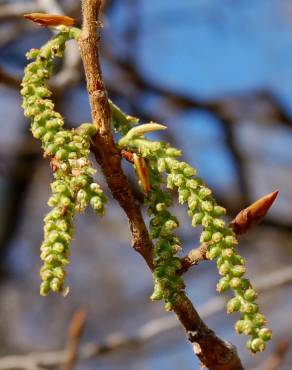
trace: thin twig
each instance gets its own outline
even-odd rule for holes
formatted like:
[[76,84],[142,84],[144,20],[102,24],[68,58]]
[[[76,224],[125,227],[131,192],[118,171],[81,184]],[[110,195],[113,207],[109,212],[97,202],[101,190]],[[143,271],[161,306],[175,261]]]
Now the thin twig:
[[66,352],[65,361],[63,365],[60,370],[72,370],[75,364],[78,359],[78,349],[81,336],[83,332],[86,319],[86,312],[82,309],[78,309],[74,314],[71,321],[68,334],[68,339],[65,352]]
[[[141,345],[155,337],[166,333],[179,327],[179,323],[174,316],[167,315],[160,318],[154,319],[139,328],[136,333],[130,336],[125,333],[117,332],[110,335],[101,343],[89,343],[81,346],[78,352],[78,360],[83,361],[88,360],[102,354],[104,354],[132,345],[136,348],[137,345]],[[24,369],[31,370],[27,363],[34,363],[42,367],[51,368],[64,364],[66,357],[66,350],[48,352],[32,353],[21,355],[13,355],[0,358],[0,370],[5,370]],[[278,289],[282,286],[292,283],[292,265],[290,265],[255,279],[255,286],[256,290],[262,293],[269,292],[273,289]],[[225,299],[221,297],[217,297],[212,299],[198,308],[202,318],[207,318],[225,309],[226,305]]]
[[179,274],[183,274],[184,273],[192,266],[196,265],[200,262],[207,259],[206,254],[208,249],[208,245],[206,244],[201,244],[198,248],[192,249],[186,256],[181,259],[182,266],[180,270],[179,269]]

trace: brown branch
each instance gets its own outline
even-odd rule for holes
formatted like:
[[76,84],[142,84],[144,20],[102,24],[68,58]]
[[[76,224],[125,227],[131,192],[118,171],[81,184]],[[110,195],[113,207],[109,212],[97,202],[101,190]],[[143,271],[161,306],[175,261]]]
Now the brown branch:
[[66,352],[65,361],[60,370],[73,370],[75,364],[78,358],[78,349],[81,336],[82,335],[86,319],[86,312],[82,309],[78,309],[74,314],[71,321],[69,328],[68,335],[68,339],[65,352]]
[[[121,156],[114,143],[111,128],[111,114],[99,62],[99,37],[96,30],[98,24],[101,5],[101,0],[83,0],[83,28],[79,43],[82,58],[84,66],[93,121],[97,129],[97,134],[94,139],[93,151],[97,161],[101,166],[102,170],[112,194],[125,212],[129,220],[133,246],[144,258],[149,267],[153,270],[153,263],[152,256],[153,246],[143,219],[141,213],[140,207],[134,196],[127,179],[121,168]],[[188,334],[190,342],[196,343],[197,349],[196,353],[204,365],[213,370],[234,369],[238,370],[243,368],[237,354],[235,347],[219,338],[204,323],[188,298],[186,298],[174,307],[175,312]]]
[[79,41],[80,49],[85,71],[93,122],[96,126],[98,132],[94,140],[94,145],[93,150],[97,160],[101,166],[109,187],[113,195],[127,215],[129,220],[133,246],[145,259],[150,268],[153,268],[152,257],[152,244],[149,237],[147,229],[143,220],[140,208],[138,203],[135,199],[126,177],[121,168],[121,159],[120,154],[115,145],[112,134],[111,127],[111,115],[106,92],[101,73],[99,62],[99,52],[98,48],[99,40],[96,29],[101,2],[90,0],[83,2],[83,12],[84,20],[82,34]]

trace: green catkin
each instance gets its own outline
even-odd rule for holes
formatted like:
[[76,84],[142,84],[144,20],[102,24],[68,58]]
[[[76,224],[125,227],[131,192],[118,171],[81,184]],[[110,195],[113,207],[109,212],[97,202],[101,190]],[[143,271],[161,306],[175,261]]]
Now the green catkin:
[[62,57],[65,49],[65,44],[67,40],[78,37],[79,30],[61,26],[57,35],[40,49],[32,49],[27,55],[28,59],[36,59],[26,67],[22,83],[23,107],[25,116],[31,119],[31,130],[34,137],[40,140],[44,152],[44,156],[50,159],[55,181],[51,185],[52,195],[47,203],[52,209],[44,219],[44,240],[41,246],[41,257],[43,265],[40,271],[42,282],[40,289],[41,295],[46,295],[50,290],[56,292],[64,292],[69,291],[63,287],[66,273],[65,268],[69,261],[70,247],[73,231],[73,222],[75,214],[83,212],[89,203],[98,214],[103,214],[106,199],[99,185],[95,183],[92,176],[95,172],[88,158],[90,151],[90,138],[97,131],[92,124],[83,124],[76,130],[64,130],[63,117],[54,110],[54,104],[50,99],[51,93],[47,85],[52,72],[54,57]]
[[[251,336],[247,343],[247,348],[253,352],[263,351],[265,347],[265,342],[271,339],[272,334],[271,330],[265,327],[266,319],[259,311],[258,306],[255,302],[256,294],[248,280],[243,277],[245,273],[245,261],[236,251],[237,239],[232,229],[226,225],[222,217],[226,212],[225,208],[218,206],[212,195],[212,191],[208,188],[200,178],[196,177],[196,170],[185,162],[177,160],[181,152],[167,143],[147,140],[144,136],[134,136],[130,133],[121,139],[120,146],[136,153],[146,159],[152,171],[156,171],[160,174],[166,174],[167,189],[177,189],[179,203],[188,205],[188,213],[192,220],[192,227],[202,226],[202,230],[200,238],[200,243],[208,243],[207,259],[216,260],[219,273],[222,276],[217,285],[217,291],[222,292],[232,288],[234,296],[227,304],[227,312],[232,313],[237,311],[241,313],[241,318],[235,325],[236,332]],[[162,293],[156,296],[160,299],[164,298],[162,285]]]
[[183,296],[184,283],[182,277],[178,275],[178,271],[181,267],[180,259],[176,255],[180,248],[180,242],[174,231],[178,226],[178,220],[170,213],[168,209],[172,204],[171,196],[166,190],[162,188],[163,184],[163,180],[158,171],[154,169],[150,169],[149,173],[150,177],[151,190],[147,196],[145,202],[148,207],[148,213],[150,217],[150,236],[154,241],[154,268],[153,272],[154,284],[154,291],[151,297],[152,300],[159,300],[164,299],[165,303],[165,309],[168,311],[172,310],[174,306]]

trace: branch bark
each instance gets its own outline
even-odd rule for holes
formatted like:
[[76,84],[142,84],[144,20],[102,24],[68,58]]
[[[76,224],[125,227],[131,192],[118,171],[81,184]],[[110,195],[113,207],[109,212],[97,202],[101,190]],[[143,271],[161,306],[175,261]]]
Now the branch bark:
[[[99,36],[97,29],[102,2],[101,0],[83,0],[83,27],[79,41],[79,45],[87,82],[87,87],[92,114],[92,119],[98,131],[94,139],[92,150],[97,161],[100,165],[112,194],[126,214],[129,221],[133,248],[142,255],[150,269],[153,270],[153,246],[143,219],[138,201],[136,200],[126,177],[121,168],[121,156],[115,145],[111,128],[111,115],[99,60]],[[202,320],[189,299],[185,296],[185,299],[174,307],[174,311],[187,332],[190,342],[194,344],[195,352],[203,364],[211,370],[238,370],[243,369],[235,347],[217,337],[206,325]]]

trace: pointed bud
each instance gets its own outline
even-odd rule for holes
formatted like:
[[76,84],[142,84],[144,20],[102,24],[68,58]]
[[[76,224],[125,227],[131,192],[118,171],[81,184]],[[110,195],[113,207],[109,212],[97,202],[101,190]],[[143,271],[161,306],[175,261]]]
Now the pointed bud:
[[37,13],[32,13],[28,14],[24,14],[23,17],[26,19],[33,21],[33,22],[45,27],[52,26],[58,26],[63,25],[71,27],[75,24],[75,19],[72,18],[67,16],[59,15],[55,14]]
[[236,234],[241,234],[245,233],[248,229],[254,225],[259,223],[264,217],[267,213],[269,209],[272,205],[278,194],[278,191],[275,191],[259,199],[248,207],[239,212],[239,213],[231,223],[230,225],[233,229]]
[[148,169],[147,164],[144,158],[140,157],[135,153],[133,153],[133,159],[137,175],[141,183],[142,188],[145,194],[147,195],[150,190],[150,182]]

